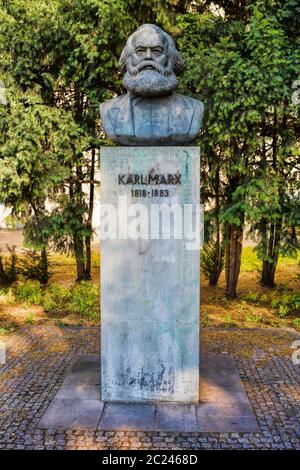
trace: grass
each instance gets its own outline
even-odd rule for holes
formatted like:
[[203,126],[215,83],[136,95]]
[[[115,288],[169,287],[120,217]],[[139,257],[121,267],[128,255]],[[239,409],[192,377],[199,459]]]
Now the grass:
[[261,262],[258,259],[255,252],[252,247],[246,246],[244,248],[243,246],[241,265],[241,272],[258,272],[261,266]]
[[[242,252],[241,271],[247,272],[251,272],[260,270],[262,262],[257,258],[256,253],[252,246],[244,246]],[[291,257],[286,257],[280,256],[278,262],[278,268],[286,267],[291,266],[295,266],[300,260],[300,253],[297,258]]]

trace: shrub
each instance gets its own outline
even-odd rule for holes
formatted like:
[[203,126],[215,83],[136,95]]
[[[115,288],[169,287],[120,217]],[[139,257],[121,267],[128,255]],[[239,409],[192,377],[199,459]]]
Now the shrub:
[[284,318],[288,315],[299,315],[300,313],[300,293],[286,293],[278,297],[273,299],[271,303],[272,307],[276,309],[280,318]]
[[31,304],[37,305],[41,305],[43,294],[40,283],[37,281],[31,281],[29,280],[22,284],[20,284],[16,287],[15,294],[16,298],[22,302],[27,302]]
[[299,328],[300,330],[300,318],[295,318],[293,321],[293,325],[295,328]]
[[289,309],[287,305],[283,305],[283,304],[279,306],[278,312],[278,316],[281,318],[285,318],[289,313]]
[[61,286],[55,285],[50,285],[45,291],[44,296],[42,300],[42,304],[45,311],[49,313],[56,314],[64,313],[70,309],[68,304],[70,300],[71,296],[69,290]]
[[264,294],[262,296],[261,294],[260,301],[264,303],[268,302],[268,296]]
[[36,305],[41,305],[45,311],[53,315],[62,314],[74,313],[89,319],[94,320],[99,317],[99,289],[90,282],[83,281],[74,286],[71,290],[58,285],[52,285],[47,288],[42,288],[41,284],[37,281],[28,280],[16,286],[14,294],[14,300],[24,302]]
[[205,245],[201,252],[201,269],[204,275],[209,281],[209,285],[217,285],[219,278],[224,266],[224,251],[223,246],[221,246],[215,242],[212,242]]
[[26,318],[25,320],[25,324],[27,324],[31,325],[35,323],[35,321],[33,317],[33,314],[29,314]]
[[99,289],[92,284],[91,282],[87,281],[81,281],[72,289],[71,294],[71,298],[70,309],[75,313],[90,319],[97,319],[99,316]]
[[256,293],[251,292],[247,294],[246,294],[243,298],[247,301],[256,303],[258,300],[258,294]]
[[6,292],[7,299],[7,303],[10,304],[14,304],[16,299],[15,300],[15,296],[14,289],[11,287],[9,287]]
[[247,315],[246,320],[248,323],[256,323],[263,322],[263,316],[258,314],[258,315],[250,313],[251,314]]
[[236,322],[234,320],[232,316],[233,315],[229,313],[227,314],[226,314],[225,318],[225,322],[226,322],[224,326],[226,328],[231,328],[236,326]]
[[16,247],[15,245],[11,246],[11,247],[7,245],[7,249],[9,252],[9,256],[3,256],[0,249],[0,284],[11,284],[16,281],[17,277],[17,264]]
[[203,310],[201,316],[201,322],[203,326],[204,327],[208,327],[209,325],[209,313],[205,310]]
[[5,335],[11,333],[15,331],[13,327],[5,328],[1,327],[0,330],[0,335]]
[[38,280],[42,284],[47,284],[52,272],[49,271],[49,253],[46,249],[42,249],[40,252],[35,250],[24,250],[24,257],[21,261],[21,272],[23,276],[29,279]]

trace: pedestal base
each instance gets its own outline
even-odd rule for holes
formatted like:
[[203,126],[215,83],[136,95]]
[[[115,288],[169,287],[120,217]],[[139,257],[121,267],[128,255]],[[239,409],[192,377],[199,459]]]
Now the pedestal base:
[[100,401],[99,376],[100,357],[96,355],[87,355],[79,357],[66,377],[60,388],[42,417],[38,427],[46,429],[83,429],[123,431],[180,432],[212,432],[216,433],[241,432],[261,432],[234,361],[229,355],[204,353],[200,374],[201,378],[200,389],[200,403],[196,404],[170,403],[153,402],[149,403],[105,403]]

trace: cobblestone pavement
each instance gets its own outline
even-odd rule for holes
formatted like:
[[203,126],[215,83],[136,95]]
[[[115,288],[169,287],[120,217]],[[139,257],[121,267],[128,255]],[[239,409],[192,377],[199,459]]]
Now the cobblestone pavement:
[[[7,364],[0,368],[0,449],[150,449],[154,450],[207,449],[300,449],[300,366],[292,364],[290,346],[294,338],[287,332],[282,340],[282,333],[277,330],[268,330],[265,334],[267,342],[270,337],[274,346],[278,337],[278,342],[286,342],[286,353],[273,350],[267,354],[263,350],[255,348],[252,354],[241,354],[238,349],[231,351],[223,339],[229,332],[221,329],[213,331],[213,337],[201,342],[205,351],[231,353],[235,360],[260,426],[261,433],[189,433],[98,431],[44,430],[38,428],[38,422],[59,388],[65,376],[78,356],[87,353],[97,353],[99,349],[99,339],[98,328],[92,327],[61,328],[50,326],[28,326],[8,340],[7,345],[8,353]],[[234,329],[230,333],[233,344],[237,333]],[[251,329],[244,334],[253,337]]]

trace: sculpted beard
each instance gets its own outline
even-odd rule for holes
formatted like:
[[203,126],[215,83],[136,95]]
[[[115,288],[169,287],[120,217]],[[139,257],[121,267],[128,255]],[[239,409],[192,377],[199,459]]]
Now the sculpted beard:
[[[157,96],[170,93],[178,86],[178,82],[174,73],[168,67],[164,67],[153,61],[148,61],[146,60],[134,67],[128,60],[127,67],[127,71],[123,80],[123,84],[126,89],[138,95],[147,96]],[[146,67],[153,67],[150,69],[144,67]]]

